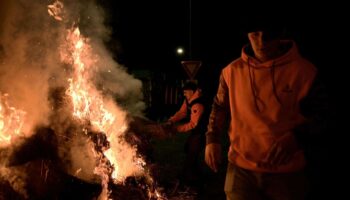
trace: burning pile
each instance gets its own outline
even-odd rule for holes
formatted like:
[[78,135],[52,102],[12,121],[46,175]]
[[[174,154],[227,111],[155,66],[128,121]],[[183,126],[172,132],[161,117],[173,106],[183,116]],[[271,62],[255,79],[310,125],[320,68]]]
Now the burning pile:
[[[53,59],[58,50],[59,59],[55,65],[61,67],[60,72],[48,73],[42,66],[38,71],[49,75],[48,84],[54,82],[54,87],[48,87],[47,97],[51,111],[45,115],[48,120],[39,124],[33,123],[31,109],[27,113],[26,106],[19,108],[13,106],[7,97],[12,93],[0,95],[0,162],[0,184],[5,186],[0,191],[0,197],[6,194],[5,198],[35,198],[43,194],[59,195],[50,197],[70,198],[68,192],[73,189],[79,192],[88,191],[87,199],[97,198],[102,200],[107,199],[126,199],[119,193],[129,191],[127,199],[164,199],[157,190],[156,186],[147,168],[147,163],[134,144],[127,138],[133,133],[130,124],[135,119],[127,108],[118,106],[111,92],[117,86],[109,86],[108,81],[100,82],[95,77],[101,76],[107,79],[112,75],[130,78],[132,83],[138,82],[123,71],[118,73],[114,67],[106,66],[111,60],[101,52],[106,52],[99,47],[95,49],[94,42],[89,38],[82,35],[78,23],[68,18],[74,14],[74,10],[69,13],[62,2],[57,1],[48,6],[48,12],[55,21],[49,21],[49,26],[59,26],[57,31],[52,34],[63,33],[58,39],[57,47],[51,47],[55,53],[49,55],[47,49],[42,49],[43,60]],[[17,99],[15,94],[15,102],[21,102],[16,105],[22,105],[26,98]],[[119,94],[128,91],[119,85]],[[34,178],[31,173],[40,175],[39,179]],[[27,62],[28,55],[25,55],[25,65]],[[40,38],[36,38],[41,48]],[[25,84],[20,86],[30,90]],[[44,187],[54,185],[58,188]],[[5,67],[6,61],[0,67]],[[28,5],[20,1],[21,5]],[[39,4],[39,11],[43,11]],[[31,75],[26,72],[25,77]],[[97,187],[96,183],[102,185]],[[34,191],[39,191],[36,195]],[[62,194],[63,190],[67,194]]]

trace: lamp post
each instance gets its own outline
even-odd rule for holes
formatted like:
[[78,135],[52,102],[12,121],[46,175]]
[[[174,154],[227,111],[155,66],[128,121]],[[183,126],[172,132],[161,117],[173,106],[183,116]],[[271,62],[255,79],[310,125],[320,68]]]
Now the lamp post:
[[182,47],[178,47],[176,50],[176,53],[180,56],[184,54],[184,49]]
[[191,61],[192,57],[192,0],[189,0],[189,58]]

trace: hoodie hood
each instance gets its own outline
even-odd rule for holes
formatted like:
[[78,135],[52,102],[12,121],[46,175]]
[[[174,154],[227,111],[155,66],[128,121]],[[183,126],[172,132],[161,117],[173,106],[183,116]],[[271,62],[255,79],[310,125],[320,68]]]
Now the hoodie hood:
[[294,41],[288,40],[283,40],[282,39],[281,44],[282,47],[287,49],[284,54],[276,58],[263,62],[261,62],[258,60],[253,56],[253,52],[250,44],[245,45],[242,49],[241,56],[242,60],[247,63],[248,63],[248,61],[250,66],[256,68],[270,68],[273,66],[278,67],[276,66],[284,65],[292,61],[297,57],[299,56],[299,53],[296,45]]
[[250,45],[249,44],[243,47],[241,56],[243,61],[247,64],[249,73],[249,77],[252,94],[257,111],[261,112],[258,102],[260,98],[258,92],[259,89],[255,81],[254,69],[269,69],[270,71],[271,84],[273,95],[279,104],[281,105],[283,104],[276,90],[275,69],[276,67],[286,65],[291,62],[297,58],[299,54],[296,45],[293,41],[282,40],[280,42],[281,50],[283,54],[273,59],[265,61],[266,62],[261,62],[251,55],[254,54]]

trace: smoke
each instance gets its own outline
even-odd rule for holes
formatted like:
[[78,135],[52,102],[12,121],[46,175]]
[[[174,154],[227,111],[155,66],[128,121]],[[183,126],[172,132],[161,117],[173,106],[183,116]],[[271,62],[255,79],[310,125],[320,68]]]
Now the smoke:
[[96,84],[104,93],[106,95],[112,96],[118,103],[118,105],[122,107],[130,113],[134,115],[142,115],[142,111],[144,110],[145,106],[144,102],[140,100],[143,99],[142,88],[142,82],[134,78],[129,74],[126,71],[123,67],[119,66],[105,50],[106,49],[96,49],[106,53],[99,54],[102,55],[101,60],[104,63],[98,64],[102,66],[99,75],[96,80]]
[[3,180],[7,181],[7,182],[12,189],[24,199],[28,199],[28,193],[26,188],[27,186],[26,180],[27,178],[27,174],[23,173],[23,169],[18,168],[14,168],[16,167],[10,169],[2,166],[0,164],[0,182]]
[[96,63],[99,67],[99,72],[94,80],[96,84],[104,93],[106,95],[112,96],[118,103],[118,105],[126,109],[129,113],[137,115],[142,115],[145,105],[143,101],[142,88],[142,82],[131,75],[127,73],[126,69],[121,65],[116,62],[111,54],[105,47],[104,43],[109,40],[111,31],[104,25],[104,18],[105,14],[103,10],[92,1],[83,1],[85,6],[80,15],[81,16],[79,26],[80,30],[89,38],[95,54],[99,56],[98,62]]
[[97,85],[104,93],[109,95],[128,111],[133,114],[141,114],[145,107],[142,98],[142,86],[141,82],[128,73],[125,68],[112,59],[110,52],[108,52],[104,44],[109,39],[111,31],[105,26],[103,9],[95,4],[94,1],[69,1],[65,2],[63,21],[59,22],[49,16],[47,9],[48,1],[38,0],[26,1],[28,0],[16,0],[12,1],[4,1],[2,8],[0,41],[0,91],[3,93],[8,93],[11,105],[27,112],[26,133],[30,133],[33,127],[39,124],[47,124],[50,113],[50,106],[48,100],[48,93],[51,88],[61,86],[65,87],[67,83],[67,69],[59,59],[58,50],[65,38],[66,31],[69,26],[78,25],[84,35],[89,38],[93,47],[94,51],[99,57],[98,65],[99,71],[95,77],[95,81]]
[[63,70],[57,59],[57,54],[54,47],[59,43],[61,27],[55,27],[51,20],[46,17],[41,13],[47,13],[44,7],[34,2],[20,1],[11,1],[7,3],[7,7],[3,16],[0,38],[0,42],[2,51],[0,66],[0,92],[9,94],[9,103],[14,107],[22,110],[27,113],[23,133],[30,134],[34,127],[39,124],[47,124],[48,115],[50,111],[47,99],[49,87],[48,81],[51,76],[58,74]]
[[66,138],[59,138],[59,150],[58,148],[59,157],[63,160],[60,162],[64,163],[65,171],[69,174],[91,183],[98,183],[101,181],[99,177],[93,173],[94,169],[96,166],[98,161],[97,161],[94,149],[94,145],[92,141],[88,137],[81,134],[73,134],[69,136],[69,140],[63,140]]

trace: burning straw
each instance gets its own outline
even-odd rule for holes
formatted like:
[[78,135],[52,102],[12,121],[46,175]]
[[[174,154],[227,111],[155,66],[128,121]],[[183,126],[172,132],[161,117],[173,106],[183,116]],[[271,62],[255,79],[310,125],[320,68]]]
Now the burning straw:
[[[75,148],[66,147],[71,150],[69,159],[76,163],[79,162],[81,151],[92,152],[93,156],[83,158],[95,159],[89,163],[97,163],[93,171],[86,173],[94,173],[100,176],[102,189],[99,199],[108,199],[111,193],[110,189],[112,184],[121,184],[129,177],[147,177],[146,184],[155,184],[145,168],[146,163],[141,156],[137,154],[137,147],[126,142],[124,136],[128,129],[128,121],[127,116],[135,114],[140,115],[145,107],[142,101],[141,82],[128,74],[124,68],[114,61],[102,43],[108,38],[109,31],[103,24],[103,11],[93,1],[71,2],[56,1],[49,5],[43,5],[43,1],[38,0],[32,1],[19,0],[8,3],[7,14],[2,22],[2,32],[0,36],[1,53],[0,58],[0,92],[8,93],[11,98],[9,103],[1,101],[0,118],[0,130],[5,133],[0,138],[8,141],[12,134],[22,134],[29,138],[37,126],[51,126],[58,138],[64,137],[69,139],[76,138],[89,141]],[[56,88],[65,88],[63,108],[58,112],[50,102],[50,91]],[[153,186],[149,186],[149,198],[162,199]],[[72,170],[78,174],[86,171],[83,166]],[[115,99],[123,99],[122,107],[118,105]],[[22,119],[25,112],[30,118]],[[66,150],[62,144],[58,151]],[[13,114],[20,116],[13,119]],[[90,23],[82,23],[85,19]],[[71,145],[76,143],[70,142],[65,142]],[[8,130],[13,130],[10,136]]]

